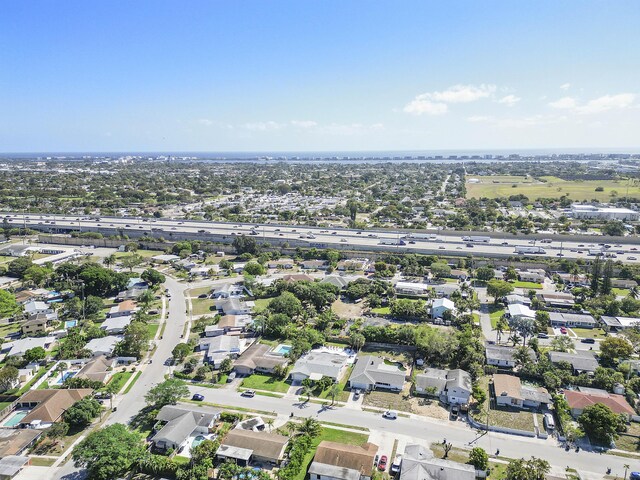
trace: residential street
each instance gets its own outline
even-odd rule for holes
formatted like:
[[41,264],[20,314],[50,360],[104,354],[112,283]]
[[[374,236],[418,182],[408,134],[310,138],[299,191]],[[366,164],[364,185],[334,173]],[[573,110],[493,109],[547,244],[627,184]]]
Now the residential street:
[[[190,387],[191,393],[199,393],[205,396],[205,401],[218,404],[273,412],[288,417],[292,411],[296,417],[315,417],[321,421],[357,426],[394,434],[408,435],[429,442],[442,442],[444,437],[456,447],[468,448],[468,443],[477,438],[478,433],[463,422],[442,421],[425,417],[413,416],[411,418],[399,417],[395,420],[386,420],[380,414],[341,407],[322,411],[322,405],[310,403],[303,407],[294,400],[256,395],[254,398],[241,397],[239,393],[232,390],[201,387]],[[623,464],[630,464],[634,470],[634,462],[627,458],[588,452],[581,450],[578,454],[574,451],[567,452],[552,439],[543,440],[491,432],[481,437],[474,445],[482,446],[488,453],[494,454],[498,448],[501,456],[514,458],[534,456],[545,459],[554,467],[561,468],[568,466],[575,468],[582,474],[584,479],[602,479],[608,466],[612,469],[612,475],[624,475]]]

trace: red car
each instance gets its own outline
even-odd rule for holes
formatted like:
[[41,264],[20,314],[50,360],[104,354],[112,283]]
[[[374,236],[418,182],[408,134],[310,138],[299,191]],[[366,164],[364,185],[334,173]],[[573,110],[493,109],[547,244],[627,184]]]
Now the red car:
[[378,465],[378,470],[383,471],[386,469],[388,459],[386,455],[382,455],[380,459]]
[[561,327],[560,330],[561,333],[563,334],[567,334],[567,329],[565,327]]

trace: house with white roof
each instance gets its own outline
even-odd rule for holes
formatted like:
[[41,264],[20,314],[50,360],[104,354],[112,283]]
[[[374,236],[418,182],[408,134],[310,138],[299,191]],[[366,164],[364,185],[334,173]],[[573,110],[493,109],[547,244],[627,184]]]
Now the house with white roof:
[[33,300],[28,302],[24,306],[24,311],[28,317],[32,317],[39,314],[51,314],[55,312],[46,302]]
[[112,355],[116,345],[124,338],[118,335],[110,335],[100,338],[96,338],[91,340],[86,344],[85,348],[92,352],[92,356],[97,356],[101,355],[110,356]]
[[328,377],[337,382],[342,376],[346,368],[348,356],[339,353],[311,351],[309,353],[299,358],[295,363],[290,373],[292,381],[298,383],[307,378],[314,380],[318,380],[324,377]]
[[472,392],[472,380],[469,373],[461,369],[449,370],[444,370],[432,368],[428,368],[422,373],[415,375],[414,389],[416,393],[424,395],[429,394],[440,398],[443,402],[451,404],[467,404]]
[[536,316],[534,311],[527,306],[523,304],[509,304],[507,308],[508,317],[512,319],[524,319],[535,320]]
[[10,342],[3,343],[0,348],[2,353],[6,353],[7,357],[22,357],[25,353],[27,351],[40,346],[46,350],[55,342],[55,338],[50,336],[46,336],[44,337],[26,337]]
[[206,351],[204,360],[208,363],[213,364],[215,368],[219,367],[223,360],[227,358],[237,358],[240,354],[244,345],[245,341],[238,336],[224,335],[211,337],[205,337],[201,338],[198,347],[200,351]]
[[431,309],[431,318],[435,319],[438,318],[443,318],[445,312],[450,312],[455,315],[455,303],[447,298],[438,298],[433,301]]
[[103,321],[99,328],[105,331],[110,335],[118,334],[123,333],[125,329],[131,322],[133,317],[131,316],[120,316],[118,317],[112,317],[107,319]]

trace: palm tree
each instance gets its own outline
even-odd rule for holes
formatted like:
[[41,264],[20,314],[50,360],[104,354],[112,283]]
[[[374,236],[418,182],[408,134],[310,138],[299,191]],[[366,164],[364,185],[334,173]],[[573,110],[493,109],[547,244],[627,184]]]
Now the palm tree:
[[497,340],[499,344],[500,342],[503,334],[507,328],[508,327],[508,323],[504,317],[500,317],[497,321],[496,323],[496,327],[493,329],[496,331],[497,335]]
[[110,255],[104,258],[103,260],[103,264],[110,268],[115,264],[117,260],[115,254],[110,254]]
[[334,405],[335,401],[335,397],[343,390],[339,384],[335,383],[330,387],[329,394],[332,400],[331,405]]
[[274,424],[274,418],[270,417],[268,417],[265,423],[269,426],[269,432],[271,432],[273,424]]
[[629,296],[637,300],[639,297],[640,299],[640,287],[636,285],[630,289]]
[[298,432],[302,434],[306,434],[312,437],[317,436],[320,432],[322,427],[318,421],[312,418],[306,418],[298,427]]
[[303,395],[305,395],[307,397],[306,402],[307,404],[310,400],[310,397],[313,391],[313,390],[309,385],[305,385],[304,387],[303,385]]

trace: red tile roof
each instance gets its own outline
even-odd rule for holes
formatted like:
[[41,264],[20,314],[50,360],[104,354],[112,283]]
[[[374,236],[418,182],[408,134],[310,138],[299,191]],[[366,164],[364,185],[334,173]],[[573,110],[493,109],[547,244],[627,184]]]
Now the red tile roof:
[[622,395],[607,393],[606,395],[602,394],[595,394],[566,390],[564,394],[570,408],[581,410],[588,406],[598,403],[604,404],[611,409],[614,413],[631,415],[636,414],[634,410]]

